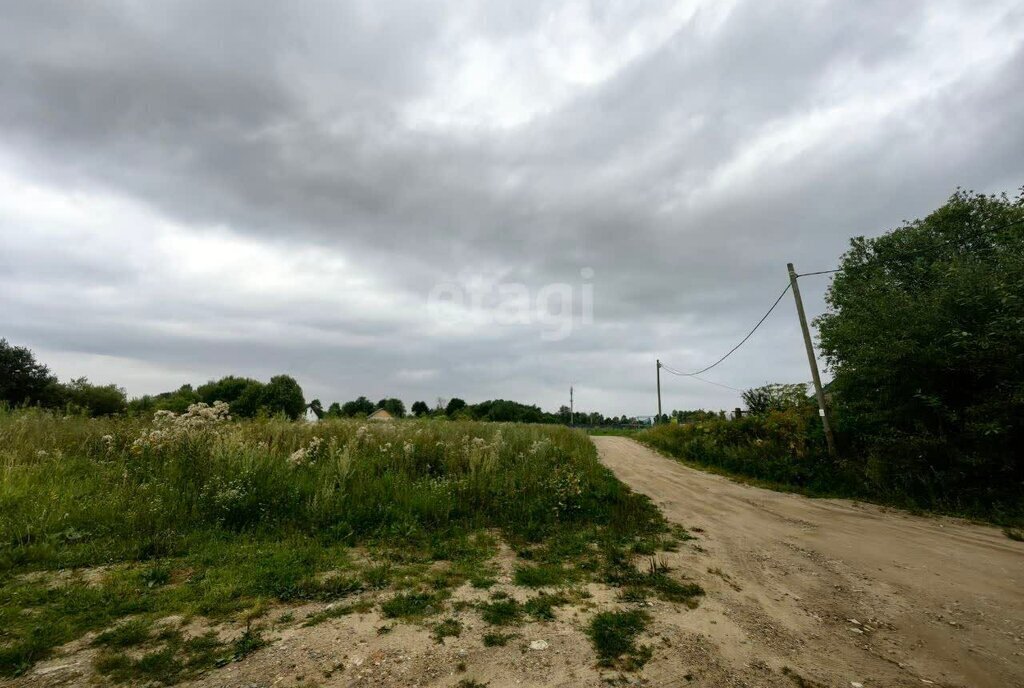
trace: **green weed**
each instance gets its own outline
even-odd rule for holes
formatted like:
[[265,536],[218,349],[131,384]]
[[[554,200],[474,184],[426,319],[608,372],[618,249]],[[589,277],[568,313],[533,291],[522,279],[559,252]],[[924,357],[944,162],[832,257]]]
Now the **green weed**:
[[504,646],[512,639],[518,636],[515,634],[509,634],[497,632],[488,632],[483,635],[482,639],[484,647],[491,647]]
[[637,647],[636,638],[646,629],[651,617],[643,611],[632,610],[619,612],[610,611],[598,613],[591,621],[588,627],[588,632],[601,666],[622,668],[628,670],[639,669],[651,656],[651,649]]
[[457,619],[449,618],[443,621],[433,625],[432,636],[437,643],[443,643],[444,638],[449,637],[457,637],[461,635],[462,625]]
[[535,619],[541,621],[548,621],[555,619],[554,608],[567,604],[571,601],[565,595],[559,594],[542,594],[526,601],[523,605],[523,610],[529,615]]
[[443,596],[437,593],[413,592],[398,594],[381,604],[381,611],[386,618],[417,618],[432,615],[442,610]]
[[520,622],[522,617],[523,611],[521,605],[513,599],[500,599],[478,604],[478,609],[481,614],[481,618],[487,623],[492,625],[503,626],[516,624]]

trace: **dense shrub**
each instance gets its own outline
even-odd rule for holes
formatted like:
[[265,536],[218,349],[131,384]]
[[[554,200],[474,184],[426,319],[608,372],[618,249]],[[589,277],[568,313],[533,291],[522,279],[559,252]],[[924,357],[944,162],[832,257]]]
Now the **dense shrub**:
[[681,424],[669,423],[655,426],[638,434],[638,439],[671,455],[758,479],[821,491],[856,490],[854,479],[842,470],[842,466],[829,459],[815,408],[805,405],[733,420],[715,418],[693,423]]

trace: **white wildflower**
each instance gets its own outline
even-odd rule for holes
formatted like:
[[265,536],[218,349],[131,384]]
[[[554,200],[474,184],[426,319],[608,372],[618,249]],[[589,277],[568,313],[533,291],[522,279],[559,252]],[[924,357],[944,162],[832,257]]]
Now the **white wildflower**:
[[296,466],[305,465],[307,458],[307,449],[300,447],[289,456],[288,461],[292,466]]

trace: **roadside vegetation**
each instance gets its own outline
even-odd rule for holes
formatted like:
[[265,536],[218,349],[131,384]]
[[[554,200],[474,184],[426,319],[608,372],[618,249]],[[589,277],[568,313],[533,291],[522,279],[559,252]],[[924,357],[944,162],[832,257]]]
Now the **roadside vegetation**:
[[873,239],[854,238],[827,293],[828,312],[817,320],[821,347],[834,378],[827,391],[841,456],[833,461],[827,454],[815,403],[804,385],[772,385],[748,391],[744,396],[749,414],[735,421],[709,415],[659,425],[636,435],[644,442],[671,455],[731,473],[813,493],[862,497],[914,508],[961,514],[1019,526],[1024,518],[1024,341],[1020,336],[1024,313],[1024,192],[1015,199],[957,191],[948,203],[928,216]]
[[[424,420],[383,424],[339,419],[310,424],[279,419],[233,420],[226,404],[195,405],[183,414],[161,411],[154,418],[61,416],[34,408],[0,413],[0,676],[16,676],[50,654],[55,647],[92,632],[101,651],[95,669],[114,679],[183,680],[257,650],[265,638],[260,620],[274,603],[331,603],[299,623],[311,625],[374,607],[386,618],[429,624],[439,642],[462,631],[450,617],[452,591],[464,583],[483,589],[495,584],[489,562],[505,544],[516,553],[515,582],[539,591],[524,603],[498,596],[478,608],[486,623],[497,627],[550,618],[570,598],[550,590],[599,580],[675,600],[691,600],[700,589],[664,579],[629,564],[678,541],[652,504],[617,481],[598,461],[585,434],[561,427]],[[171,616],[252,624],[237,638],[189,637],[161,620]],[[491,642],[500,644],[506,636],[493,632]]]

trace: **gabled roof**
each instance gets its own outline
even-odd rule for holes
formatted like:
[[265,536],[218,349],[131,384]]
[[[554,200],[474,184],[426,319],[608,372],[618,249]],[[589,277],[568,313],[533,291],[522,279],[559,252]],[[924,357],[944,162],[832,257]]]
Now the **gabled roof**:
[[376,410],[368,416],[368,420],[392,420],[393,416],[389,412],[381,408]]

